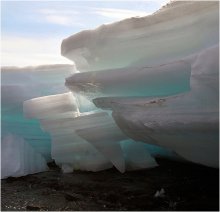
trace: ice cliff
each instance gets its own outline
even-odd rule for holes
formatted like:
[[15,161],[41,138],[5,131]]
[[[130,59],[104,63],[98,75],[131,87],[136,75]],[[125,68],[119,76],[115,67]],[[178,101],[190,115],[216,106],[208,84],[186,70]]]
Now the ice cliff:
[[[152,15],[142,18],[133,18],[109,25],[104,25],[94,30],[81,32],[66,39],[62,42],[61,51],[63,55],[75,62],[78,69],[83,72],[74,74],[66,79],[66,86],[74,92],[80,93],[92,99],[97,107],[114,111],[112,115],[115,121],[124,134],[136,141],[140,141],[170,149],[187,160],[213,167],[218,167],[218,95],[219,51],[218,2],[174,2]],[[84,134],[92,133],[92,131],[85,131]]]
[[[219,111],[219,94],[218,90],[219,68],[219,2],[188,2],[173,2],[151,15],[143,18],[132,18],[108,25],[103,25],[96,29],[83,31],[63,40],[61,47],[61,54],[74,62],[76,67],[64,66],[53,66],[45,68],[32,68],[27,72],[12,68],[2,72],[3,135],[10,133],[21,136],[49,160],[50,155],[65,173],[75,170],[99,171],[114,166],[120,171],[132,170],[157,166],[155,156],[160,156],[189,161],[212,167],[218,167],[219,131],[218,125]],[[16,82],[10,78],[16,75]],[[22,103],[24,112],[25,119],[22,113]],[[39,120],[41,130],[38,123],[35,119]]]

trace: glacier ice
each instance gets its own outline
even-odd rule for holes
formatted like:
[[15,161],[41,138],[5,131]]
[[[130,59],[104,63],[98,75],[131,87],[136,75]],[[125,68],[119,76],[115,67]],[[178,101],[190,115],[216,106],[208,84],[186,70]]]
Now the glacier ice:
[[183,2],[175,1],[149,16],[138,18],[132,18],[111,24],[101,26],[96,29],[82,31],[63,40],[61,47],[61,54],[74,62],[76,66],[60,65],[33,67],[21,69],[11,67],[2,69],[2,123],[3,135],[10,133],[23,137],[35,150],[43,155],[47,160],[54,159],[66,174],[75,170],[98,171],[115,166],[120,172],[158,166],[155,156],[168,157],[178,161],[183,159],[211,167],[218,167],[219,157],[218,127],[219,105],[218,97],[219,61],[219,33],[218,2]]
[[[174,96],[170,93],[171,96],[156,98],[150,98],[156,88],[162,88],[159,86],[152,86],[152,90],[145,91],[145,87],[137,83],[136,86],[140,93],[147,96],[141,99],[140,95],[138,99],[130,97],[127,100],[118,98],[104,97],[94,99],[95,106],[105,109],[111,109],[113,112],[113,116],[117,124],[124,133],[129,137],[137,141],[142,141],[152,144],[157,145],[171,149],[177,153],[185,159],[205,165],[214,167],[218,167],[218,81],[218,45],[206,49],[196,54],[182,59],[188,70],[191,74],[190,81],[190,91]],[[132,76],[128,69],[128,75],[124,74],[124,70],[111,71],[92,74],[94,72],[78,73],[66,79],[73,91],[75,91],[74,87],[85,92],[96,92],[96,90],[88,89],[88,91],[84,89],[83,84],[86,86],[92,82],[96,85],[107,89],[112,85],[109,91],[118,86],[122,88],[122,93],[127,91],[129,96],[134,90],[132,86],[130,93],[129,84],[122,83],[129,78],[135,82],[138,72]],[[160,70],[156,67],[146,71],[145,75],[146,81],[150,79],[154,82],[159,79],[152,77],[152,72]],[[100,92],[100,88],[97,95],[106,95],[105,91]],[[176,70],[183,68],[176,62],[171,64],[178,64]],[[161,80],[160,84],[164,84],[169,87],[166,82]],[[116,86],[111,84],[116,80]],[[166,75],[166,66],[162,65],[164,66]],[[173,75],[169,76],[172,80]],[[170,68],[170,64],[166,65]],[[209,157],[204,157],[205,154]],[[141,71],[140,75],[143,76]]]
[[33,147],[21,137],[16,136],[11,134],[9,134],[2,138],[1,145],[2,150],[1,157],[1,179],[3,179],[9,177],[16,177],[23,176],[28,174],[32,174],[40,172],[47,171],[48,169],[46,161],[44,157],[40,154],[35,151]]
[[[2,143],[4,138],[11,134],[16,137],[24,139],[35,151],[43,156],[47,162],[51,161],[51,146],[50,135],[42,131],[40,127],[39,121],[35,119],[26,119],[23,114],[23,101],[33,98],[42,96],[49,95],[65,92],[69,90],[64,86],[65,78],[66,77],[71,74],[75,71],[74,66],[70,65],[43,65],[45,66],[26,67],[22,68],[14,67],[2,67],[1,70],[1,131]],[[2,156],[2,168],[6,166],[9,161],[5,161]],[[5,146],[1,145],[2,154],[3,154]],[[14,142],[19,142],[19,139],[14,139]],[[2,170],[2,177],[6,169]],[[24,174],[28,174],[25,171]],[[18,145],[17,147],[22,147]],[[22,172],[19,173],[22,175]]]
[[[130,67],[118,69],[114,69],[101,71],[93,71],[89,72],[77,73],[71,76],[66,79],[66,86],[74,92],[83,93],[97,93],[97,96],[124,96],[122,97],[131,96],[159,96],[175,94],[185,91],[189,90],[190,86],[189,79],[190,79],[191,67],[189,63],[182,61],[178,61],[172,63],[161,65],[154,67]],[[92,96],[94,99],[95,95]]]
[[[24,104],[24,114],[29,117],[37,117],[40,121],[42,129],[50,133],[51,137],[51,156],[62,169],[66,173],[75,170],[97,171],[112,167],[113,165],[122,172],[133,169],[157,166],[156,161],[151,156],[146,147],[144,150],[139,144],[135,149],[139,148],[141,150],[137,159],[130,153],[134,150],[132,143],[137,144],[133,141],[130,141],[127,146],[125,145],[121,146],[120,142],[128,140],[129,138],[121,132],[110,115],[106,112],[94,111],[82,113],[79,112],[76,107],[77,103],[76,99],[67,103],[65,101],[61,101],[64,106],[69,109],[69,111],[61,110],[58,112],[56,103],[60,101],[62,96],[73,98],[71,92],[57,95],[42,97],[25,101]],[[49,111],[43,102],[45,99],[46,102],[51,99],[55,99],[59,101],[50,101]],[[42,116],[41,114],[47,114],[46,116]],[[150,160],[146,160],[147,157]]]
[[97,107],[113,111],[112,115],[118,126],[129,138],[170,149],[187,160],[213,167],[218,167],[218,145],[218,111],[219,107],[218,94],[219,59],[218,32],[218,2],[174,2],[152,15],[145,18],[132,18],[123,21],[100,27],[95,30],[81,32],[64,40],[61,47],[62,53],[66,57],[75,61],[77,68],[83,73],[76,73],[66,79],[66,84],[68,88],[85,96],[93,101]]
[[85,30],[69,37],[63,40],[61,47],[61,54],[75,62],[77,68],[80,72],[89,71],[104,70],[144,65],[150,66],[154,66],[158,64],[165,64],[171,61],[176,61],[191,54],[198,52],[219,42],[219,31],[218,27],[219,23],[219,8],[218,2],[213,2],[173,1],[169,6],[162,8],[154,14],[141,18],[135,17],[111,24],[103,25],[94,30]]

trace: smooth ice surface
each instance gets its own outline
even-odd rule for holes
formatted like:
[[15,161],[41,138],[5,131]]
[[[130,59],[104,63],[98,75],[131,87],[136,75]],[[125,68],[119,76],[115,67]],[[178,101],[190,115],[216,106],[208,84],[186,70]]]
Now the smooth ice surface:
[[37,101],[34,99],[29,100],[24,102],[23,106],[23,110],[25,115],[27,118],[31,118],[36,117],[34,118],[44,119],[48,116],[56,117],[57,115],[68,112],[72,112],[77,115],[78,111],[78,107],[75,99],[71,92],[66,93],[62,94],[47,96],[37,98]]
[[[95,93],[99,96],[161,96],[180,93],[181,92],[187,91],[190,89],[190,85],[189,81],[191,72],[191,67],[189,63],[182,61],[175,61],[175,62],[157,66],[153,67],[132,67],[117,69],[113,69],[102,71],[95,71],[89,72],[77,73],[70,77],[66,78],[66,86],[74,92],[89,93]],[[93,94],[93,98],[95,97]]]
[[16,177],[23,176],[28,174],[32,174],[40,172],[47,171],[48,169],[46,162],[46,161],[41,154],[37,153],[32,146],[21,137],[10,134],[2,138],[1,145],[1,150],[2,148],[1,157],[1,179],[3,179],[9,177]]

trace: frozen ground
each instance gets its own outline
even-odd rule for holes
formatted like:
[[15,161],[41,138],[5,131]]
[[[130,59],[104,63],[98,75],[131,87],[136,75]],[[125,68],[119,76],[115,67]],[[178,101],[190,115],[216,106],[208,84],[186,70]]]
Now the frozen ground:
[[[18,178],[9,178],[2,181],[2,191],[1,195],[2,205],[1,211],[16,211],[25,210],[76,211],[81,210],[83,211],[114,210],[118,211],[123,210],[157,210],[166,210],[170,211],[174,210],[201,211],[206,210],[210,211],[214,210],[219,211],[219,170],[189,163],[183,163],[166,160],[156,159],[160,166],[155,168],[138,171],[128,172],[121,174],[116,169],[112,169],[99,172],[83,172],[79,171],[69,174],[62,174],[58,167],[51,166],[50,171]],[[163,189],[165,192],[163,197],[154,198],[156,191]]]

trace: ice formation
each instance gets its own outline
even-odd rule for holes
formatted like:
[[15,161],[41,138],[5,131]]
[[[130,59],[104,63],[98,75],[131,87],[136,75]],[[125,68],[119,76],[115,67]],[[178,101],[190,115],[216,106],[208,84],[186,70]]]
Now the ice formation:
[[[126,169],[131,170],[141,168],[152,167],[157,165],[156,161],[151,156],[147,148],[143,148],[143,144],[137,144],[133,141],[129,142],[129,138],[119,129],[110,115],[106,112],[95,111],[80,113],[78,108],[77,99],[75,99],[70,91],[69,93],[67,93],[51,96],[42,97],[29,100],[24,102],[24,114],[29,118],[36,118],[40,119],[42,129],[50,133],[51,137],[51,155],[58,165],[62,168],[64,172],[71,172],[74,170],[98,171],[114,166],[123,173]],[[121,140],[125,144],[119,144]],[[139,155],[136,157],[133,155]]]
[[[1,161],[1,177],[25,175],[29,173],[35,173],[40,171],[38,164],[35,168],[33,163],[24,163],[23,159],[32,161],[34,156],[36,161],[39,153],[47,162],[51,161],[51,143],[49,134],[42,131],[37,120],[26,119],[23,114],[23,101],[33,98],[45,95],[49,95],[66,92],[69,90],[64,86],[65,78],[75,71],[73,65],[45,65],[47,66],[27,67],[23,68],[11,67],[2,67],[1,70],[1,138],[1,150],[2,154]],[[16,163],[9,157],[11,154],[15,154],[13,158],[18,157]],[[19,169],[18,164],[23,164],[20,170],[14,170],[15,164]],[[39,159],[42,163],[42,169],[44,166],[43,159]],[[23,167],[23,165],[32,166],[32,167]],[[32,158],[30,155],[30,150],[32,153]],[[24,156],[19,156],[20,152]],[[11,135],[11,137],[7,136]]]
[[[147,143],[169,148],[173,150],[181,156],[191,161],[214,167],[218,167],[218,57],[218,46],[215,46],[190,57],[183,59],[185,65],[185,69],[191,72],[190,84],[191,89],[190,92],[173,96],[147,99],[145,98],[129,98],[129,103],[122,99],[107,97],[94,99],[95,105],[101,108],[113,110],[113,116],[120,129],[127,135],[137,141],[143,141]],[[141,94],[155,93],[160,86],[156,86],[159,77],[152,77],[152,72],[157,71],[163,66],[166,74],[166,66],[170,67],[169,72],[175,62],[155,68],[148,68],[145,72],[146,76],[145,78],[142,69],[131,76],[128,70],[128,75],[124,74],[121,70],[96,73],[92,76],[90,72],[80,74],[76,74],[67,79],[67,83],[77,89],[82,89],[85,93],[84,84],[86,88],[92,81],[94,86],[98,85],[102,88],[108,87],[108,79],[116,82],[115,88],[120,87],[123,92],[129,91],[130,87],[122,82],[128,78],[130,82],[134,79],[138,78],[137,82],[144,80],[149,81],[148,77],[152,80],[152,84],[151,88],[146,90],[142,83],[135,85]],[[175,68],[181,71],[181,76],[184,71],[181,63],[176,63]],[[172,83],[166,83],[166,76],[164,82],[159,79],[160,84],[166,84],[167,87],[173,87]],[[161,89],[165,96],[167,90]],[[131,90],[135,90],[131,84]],[[176,87],[181,86],[180,82]],[[173,80],[173,75],[169,77]],[[87,90],[91,93],[91,88]],[[204,155],[209,155],[209,157],[204,157]]]
[[97,107],[113,111],[113,118],[123,132],[132,139],[167,148],[172,150],[185,159],[201,164],[213,167],[218,167],[218,145],[218,111],[219,107],[218,94],[219,53],[218,38],[218,2],[173,2],[169,6],[146,18],[133,18],[109,25],[100,27],[92,31],[85,31],[64,40],[62,44],[62,54],[75,61],[77,68],[84,73],[77,73],[67,78],[66,83],[67,87],[92,99]]
[[1,156],[1,160],[3,161],[1,165],[1,179],[3,179],[9,177],[17,177],[29,174],[32,174],[40,172],[47,171],[48,169],[45,158],[39,153],[38,153],[32,148],[30,144],[23,139],[23,138],[9,134],[2,139],[1,144],[1,148],[5,151],[2,151]]
[[[41,67],[36,71],[26,72],[15,69],[3,71],[2,87],[3,93],[3,135],[9,132],[21,136],[46,157],[51,158],[66,172],[77,170],[98,171],[115,166],[120,172],[157,166],[154,158],[158,155],[175,159],[182,159],[212,167],[218,167],[218,136],[219,132],[218,125],[219,103],[218,99],[219,47],[219,31],[218,2],[177,2],[171,3],[154,14],[143,18],[132,18],[108,25],[103,25],[96,29],[81,32],[63,40],[61,47],[61,54],[75,62],[76,68],[68,66],[52,66],[48,72],[44,72]],[[17,81],[11,80],[11,75],[16,75]],[[23,118],[21,108],[22,102],[25,118]],[[39,120],[41,130],[38,123],[35,119]]]
[[74,61],[77,67],[80,72],[87,71],[106,70],[110,69],[123,68],[133,66],[152,66],[166,64],[171,61],[177,61],[189,55],[200,51],[214,45],[219,42],[219,22],[218,18],[219,12],[218,2],[213,2],[174,1],[169,5],[161,9],[154,14],[141,18],[132,18],[111,24],[107,25],[103,25],[94,30],[85,30],[63,40],[61,48],[62,55]]

